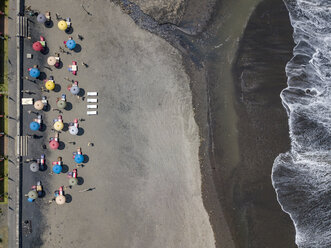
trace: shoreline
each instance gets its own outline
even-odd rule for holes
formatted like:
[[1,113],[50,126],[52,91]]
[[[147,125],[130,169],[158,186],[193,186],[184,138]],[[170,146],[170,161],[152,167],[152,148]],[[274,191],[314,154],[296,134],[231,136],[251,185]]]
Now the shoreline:
[[[232,134],[238,135],[239,142],[237,155],[228,155],[228,157],[239,157],[233,162],[240,164],[247,159],[256,159],[256,164],[263,166],[261,159],[267,163],[263,170],[249,176],[249,180],[242,179],[230,181],[231,173],[245,174],[246,168],[241,173],[237,169],[217,169],[225,166],[228,160],[220,159],[218,153],[224,154],[224,147],[229,143],[215,141],[215,125],[217,130],[220,124],[215,121],[213,106],[215,82],[210,76],[214,69],[210,66],[210,61],[215,61],[215,55],[201,61],[204,66],[195,71],[190,58],[186,58],[185,66],[187,72],[191,79],[192,101],[196,114],[195,119],[198,125],[202,139],[199,154],[201,163],[202,185],[202,192],[205,207],[212,225],[216,242],[216,247],[229,247],[229,241],[235,247],[245,247],[250,244],[256,247],[278,247],[283,246],[296,247],[294,242],[295,234],[293,225],[288,215],[282,211],[277,201],[270,178],[273,161],[280,152],[287,151],[289,147],[289,143],[286,111],[281,105],[280,92],[286,86],[285,67],[292,55],[293,42],[292,37],[292,28],[288,19],[288,13],[283,2],[276,0],[267,0],[263,1],[251,1],[257,8],[250,6],[252,14],[248,15],[247,23],[240,35],[240,44],[237,39],[238,47],[233,56],[230,68],[234,88],[232,97],[226,96],[225,102],[234,101],[233,111],[238,115],[232,122],[236,127]],[[237,67],[239,52],[245,48],[241,37],[251,29],[252,23],[258,24],[257,16],[264,14],[269,18],[268,25],[260,27],[264,35],[270,35],[267,29],[277,30],[275,46],[279,47],[270,56],[283,57],[273,64],[267,60],[265,67],[273,65],[276,71],[269,71],[265,75],[261,71],[259,77],[266,79],[271,79],[275,77],[280,80],[278,84],[261,84],[256,91],[257,98],[262,104],[266,104],[263,111],[271,111],[268,116],[276,123],[280,121],[280,128],[276,125],[268,125],[273,128],[265,132],[259,142],[267,147],[273,147],[271,152],[265,151],[263,156],[251,156],[261,152],[257,149],[250,149],[250,142],[255,138],[242,135],[248,131],[246,127],[235,124],[249,122],[251,117],[243,112],[243,106],[239,107],[238,102],[242,101],[243,94],[240,85],[241,71]],[[219,25],[215,19],[219,10],[226,1],[218,3],[215,11],[211,14],[212,18],[208,23],[212,25],[201,28],[201,30],[206,29],[200,37],[206,35],[211,41],[204,40],[208,47],[213,43],[218,46],[213,39],[213,29]],[[262,123],[267,124],[268,120],[256,115],[253,119],[257,124],[257,131]],[[272,10],[271,6],[280,9],[280,18],[274,14],[270,17]],[[268,49],[269,39],[257,44],[263,49]],[[198,48],[197,56],[204,55],[208,50],[204,48]],[[236,188],[236,184],[246,184],[246,180],[251,182],[243,188]],[[233,193],[225,192],[221,188],[232,188]],[[239,190],[242,194],[238,197],[230,195]],[[243,192],[247,186],[252,189],[249,194]],[[207,93],[206,99],[201,95],[201,91]],[[228,199],[233,197],[235,202],[230,204]],[[223,177],[223,173],[228,173],[228,179]],[[251,38],[244,41],[249,44],[252,40]],[[246,203],[253,205],[246,209]],[[224,235],[224,230],[228,230],[228,235]],[[282,17],[286,20],[280,24]],[[255,171],[257,170],[253,168],[247,171]],[[252,200],[244,199],[252,196]],[[255,88],[253,80],[251,87]],[[262,198],[257,195],[262,192]],[[281,228],[275,232],[275,227]],[[276,107],[269,107],[272,103]],[[243,210],[233,210],[232,208],[241,209]],[[261,200],[267,202],[261,204]],[[264,95],[259,96],[262,91]],[[204,115],[207,109],[208,114]],[[262,186],[262,191],[258,188]],[[270,232],[274,232],[271,237]]]

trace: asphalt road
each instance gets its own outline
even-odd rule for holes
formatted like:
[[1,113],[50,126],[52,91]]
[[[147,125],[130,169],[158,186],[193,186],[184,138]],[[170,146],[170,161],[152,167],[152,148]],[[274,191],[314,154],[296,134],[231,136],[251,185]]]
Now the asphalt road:
[[[80,123],[82,134],[73,138],[67,131],[61,132],[60,139],[63,143],[61,150],[55,152],[41,148],[52,134],[51,130],[52,120],[59,114],[53,111],[43,112],[43,118],[47,126],[46,130],[36,132],[42,138],[28,141],[28,158],[37,158],[45,152],[48,169],[42,172],[32,173],[26,163],[23,168],[23,194],[28,192],[30,187],[41,180],[45,187],[46,196],[32,204],[23,199],[22,220],[31,219],[33,232],[23,237],[23,247],[214,247],[214,238],[207,214],[203,206],[201,195],[201,179],[198,155],[199,141],[198,129],[195,123],[188,77],[183,69],[181,57],[177,51],[163,40],[137,27],[128,16],[122,13],[120,8],[108,2],[82,1],[90,16],[82,9],[79,1],[70,2],[61,0],[51,2],[39,1],[26,1],[26,5],[44,12],[51,11],[54,23],[51,29],[35,22],[31,25],[32,39],[24,41],[24,54],[31,52],[34,58],[24,60],[24,76],[28,75],[27,68],[37,64],[46,77],[53,75],[58,88],[57,92],[42,93],[48,97],[51,107],[55,107],[55,99],[63,93],[67,93],[70,110],[65,110],[62,115],[65,123],[71,122],[75,118],[83,118],[87,120]],[[60,175],[50,175],[51,163],[59,156],[63,157],[65,166],[70,172],[75,166],[71,155],[79,145],[85,155],[85,168],[78,168],[81,185],[65,191],[68,201],[65,205],[48,204],[54,190],[63,185],[68,185],[68,179],[64,172]],[[56,12],[63,17],[71,17],[73,24],[73,38],[77,40],[79,49],[68,55],[62,54],[63,68],[50,70],[44,67],[47,57],[54,54],[68,37],[64,32],[57,29]],[[98,116],[86,116],[86,100],[72,96],[66,89],[68,83],[64,77],[77,80],[85,92],[98,91]],[[39,39],[39,35],[44,35],[50,52],[46,55],[31,51],[32,43]],[[43,81],[31,82],[24,79],[24,89],[37,93],[32,97],[38,100],[41,96],[40,87]],[[27,125],[35,116],[26,111],[33,110],[32,106],[25,106],[23,110],[23,134],[32,134]],[[78,73],[75,77],[65,69],[73,61],[78,61]],[[93,187],[93,191],[83,192],[79,191]],[[77,34],[81,34],[85,40],[77,39]],[[70,145],[68,141],[75,141],[77,145]],[[88,64],[88,68],[82,67],[82,62]],[[94,147],[88,146],[88,142],[94,142]]]

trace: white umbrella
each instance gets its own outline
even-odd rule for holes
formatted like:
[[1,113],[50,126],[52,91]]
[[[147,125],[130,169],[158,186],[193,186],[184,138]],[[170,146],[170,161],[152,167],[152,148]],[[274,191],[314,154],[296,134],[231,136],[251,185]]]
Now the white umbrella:
[[30,169],[32,172],[36,172],[39,171],[39,165],[35,162],[30,164]]
[[79,130],[78,129],[78,128],[74,126],[70,126],[69,129],[69,133],[73,135],[77,135]]

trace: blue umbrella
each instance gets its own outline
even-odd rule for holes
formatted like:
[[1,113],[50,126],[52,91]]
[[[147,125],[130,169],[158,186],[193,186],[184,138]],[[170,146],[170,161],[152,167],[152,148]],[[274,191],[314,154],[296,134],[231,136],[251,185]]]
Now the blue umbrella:
[[52,169],[55,174],[60,174],[62,171],[62,166],[58,164],[54,165]]
[[75,41],[71,39],[72,40],[68,40],[66,43],[67,48],[71,50],[75,48],[76,44],[76,42]]
[[32,131],[36,131],[39,130],[40,126],[40,124],[34,121],[30,123],[30,128]]
[[71,87],[70,90],[70,91],[73,95],[77,95],[79,93],[80,89],[78,86],[75,85]]
[[76,163],[83,163],[84,159],[84,156],[81,154],[77,154],[74,159]]
[[30,76],[36,78],[40,76],[40,72],[39,69],[35,68],[31,68],[30,72]]
[[44,14],[40,13],[37,17],[37,21],[41,23],[45,23],[46,22],[46,18]]

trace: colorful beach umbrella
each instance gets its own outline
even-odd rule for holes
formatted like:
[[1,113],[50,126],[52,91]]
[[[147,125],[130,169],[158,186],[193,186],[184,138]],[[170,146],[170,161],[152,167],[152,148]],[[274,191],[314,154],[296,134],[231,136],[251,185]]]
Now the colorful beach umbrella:
[[78,128],[74,126],[70,126],[69,129],[69,133],[72,135],[77,135],[79,130],[78,129]]
[[55,125],[53,126],[56,131],[61,131],[62,130],[64,126],[63,122],[59,121],[57,121],[53,124]]
[[30,169],[32,172],[36,172],[39,171],[39,165],[35,162],[34,162],[30,164]]
[[66,199],[64,195],[58,195],[56,198],[56,203],[59,205],[63,205],[65,203]]
[[76,46],[76,42],[72,39],[71,39],[67,41],[66,44],[67,48],[71,50],[75,48]]
[[62,171],[62,166],[58,164],[54,165],[52,169],[55,174],[60,174]]
[[48,57],[47,61],[48,65],[53,66],[57,63],[55,62],[57,62],[55,57],[53,56],[49,56],[51,57]]
[[74,159],[76,163],[83,163],[84,159],[84,156],[81,154],[76,154]]
[[28,192],[28,197],[32,199],[37,199],[38,197],[38,193],[34,190],[32,190]]
[[66,22],[63,20],[62,20],[58,22],[58,28],[63,31],[67,29],[67,27],[68,27]]
[[62,100],[59,100],[57,103],[58,108],[60,109],[64,109],[66,106],[66,101]]
[[40,76],[40,72],[39,69],[35,68],[31,68],[30,72],[29,72],[31,77],[36,78]]
[[44,105],[42,101],[41,100],[37,100],[34,104],[34,108],[37,110],[42,110],[44,107]]
[[36,131],[40,129],[40,124],[34,121],[30,123],[30,128],[32,131]]
[[43,48],[42,44],[38,41],[39,42],[34,42],[32,48],[34,49],[32,50],[38,51],[42,51],[43,49]]
[[77,185],[78,181],[78,179],[77,178],[73,178],[73,177],[69,179],[69,184],[70,186],[74,186]]
[[51,90],[53,90],[55,88],[55,84],[54,81],[50,80],[48,80],[45,84],[46,89]]
[[76,95],[80,92],[80,88],[78,86],[74,85],[70,88],[70,92],[74,95]]
[[40,13],[37,17],[37,21],[40,23],[45,23],[46,22],[46,18],[44,14]]
[[59,148],[59,142],[58,142],[54,140],[53,140],[49,142],[49,145],[51,149],[55,150]]

